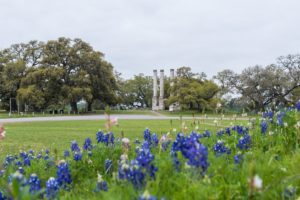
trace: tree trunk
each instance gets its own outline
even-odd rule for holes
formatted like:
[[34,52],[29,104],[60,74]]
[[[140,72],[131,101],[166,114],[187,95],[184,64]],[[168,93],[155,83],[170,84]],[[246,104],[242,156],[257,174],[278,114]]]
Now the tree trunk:
[[92,110],[92,103],[94,102],[87,102],[88,106],[88,112],[91,112]]
[[71,108],[71,112],[73,112],[78,113],[77,102],[71,102],[70,104]]

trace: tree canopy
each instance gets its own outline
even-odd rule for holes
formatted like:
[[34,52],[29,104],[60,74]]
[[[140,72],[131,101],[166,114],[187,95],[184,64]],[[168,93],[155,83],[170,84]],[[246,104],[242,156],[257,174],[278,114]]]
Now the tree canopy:
[[16,98],[23,106],[28,105],[32,110],[53,109],[63,109],[68,103],[74,112],[78,112],[77,102],[81,100],[87,101],[89,110],[96,99],[110,105],[116,104],[116,92],[117,86],[112,65],[104,59],[104,54],[95,50],[87,43],[79,39],[71,39],[62,37],[55,40],[51,40],[45,43],[44,42],[32,41],[26,44],[22,43],[12,45],[8,48],[0,51],[0,97],[5,107],[9,107],[9,98]]

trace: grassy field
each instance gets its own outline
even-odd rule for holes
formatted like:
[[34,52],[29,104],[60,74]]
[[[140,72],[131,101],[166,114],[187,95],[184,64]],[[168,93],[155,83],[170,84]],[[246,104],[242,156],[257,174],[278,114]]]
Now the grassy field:
[[[6,154],[10,153],[11,154],[19,152],[19,150],[29,150],[27,149],[39,150],[47,148],[52,150],[56,149],[61,152],[65,149],[69,148],[71,140],[76,140],[80,143],[83,143],[84,139],[88,137],[95,138],[95,135],[99,129],[104,129],[105,120],[101,120],[97,121],[63,121],[16,123],[11,123],[5,124],[7,138],[1,143],[0,150],[0,158],[2,161]],[[145,128],[148,127],[154,132],[158,134],[166,133],[175,127],[178,131],[181,129],[180,120],[119,120],[119,125],[113,128],[116,137],[120,137],[123,130],[124,135],[132,140],[137,138],[142,139]],[[203,131],[207,129],[214,131],[221,128],[223,126],[228,126],[233,122],[229,121],[219,121],[219,127],[214,126],[213,120],[201,120],[199,126],[200,131]],[[184,122],[191,131],[193,126],[192,121],[184,120]],[[236,121],[236,124],[246,125],[248,121]],[[199,124],[197,120],[195,124]]]
[[[218,121],[218,126],[215,125],[213,120],[198,121],[186,120],[119,120],[119,126],[112,128],[116,138],[121,136],[121,132],[131,140],[131,149],[123,148],[119,145],[113,146],[107,146],[101,143],[96,145],[92,151],[93,155],[89,157],[87,151],[82,151],[83,156],[81,161],[74,161],[73,156],[66,158],[71,172],[72,182],[69,189],[61,188],[58,195],[62,199],[137,199],[148,192],[160,199],[276,199],[297,199],[300,194],[300,131],[296,124],[300,118],[299,114],[292,113],[285,117],[286,126],[279,126],[274,118],[274,123],[268,122],[267,132],[262,134],[259,120],[256,126],[247,133],[240,133],[232,129],[230,134],[215,134],[225,127],[231,127],[233,122],[236,125],[248,125],[248,121]],[[0,142],[0,159],[3,160],[7,153],[14,154],[22,150],[34,149],[37,153],[40,149],[50,149],[50,155],[56,164],[63,158],[63,151],[70,148],[71,141],[76,140],[81,148],[86,137],[90,137],[94,145],[96,141],[95,134],[100,129],[104,129],[104,121],[63,121],[57,122],[5,123],[7,134],[6,139]],[[136,188],[136,179],[120,179],[118,173],[120,169],[120,155],[125,152],[130,160],[135,159],[138,153],[136,147],[140,147],[132,142],[137,138],[143,140],[143,132],[147,126],[152,132],[156,132],[159,138],[163,133],[171,132],[170,137],[172,143],[165,152],[158,146],[150,148],[155,160],[151,162],[158,169],[155,173],[155,179],[151,178],[148,172],[149,168],[131,168],[141,170],[145,180]],[[203,133],[207,128],[211,133],[211,137],[201,137],[199,141],[195,141],[184,147],[189,149],[189,145],[202,144],[207,148],[208,153],[207,162],[207,171],[189,164],[190,159],[201,159],[205,157],[197,157],[199,152],[193,150],[188,154],[193,157],[187,157],[182,153],[178,152],[179,167],[177,169],[170,151],[177,134],[184,126],[185,140],[191,142],[189,133],[199,127],[198,133]],[[41,185],[45,188],[45,183],[51,176],[56,177],[56,166],[49,161],[32,159],[31,166],[24,166],[26,179],[34,172],[41,180]],[[108,191],[94,192],[97,185],[97,173],[101,174],[108,185]],[[246,149],[239,149],[237,143],[247,135],[251,136],[251,146]],[[8,175],[16,170],[16,166],[13,165],[7,168],[5,178],[0,180],[0,191],[7,183]],[[224,144],[227,150],[221,154],[217,154],[216,147],[218,141]],[[113,168],[108,172],[104,166],[105,159],[111,159]],[[235,162],[235,155],[241,155],[239,162]],[[23,192],[22,197],[27,196]],[[172,131],[175,127],[176,131]]]

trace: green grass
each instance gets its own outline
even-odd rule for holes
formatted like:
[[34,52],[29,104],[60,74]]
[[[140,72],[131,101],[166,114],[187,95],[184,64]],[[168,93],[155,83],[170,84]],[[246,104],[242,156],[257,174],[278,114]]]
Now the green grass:
[[[251,130],[252,144],[251,149],[242,151],[243,157],[243,163],[235,165],[232,157],[240,150],[236,148],[237,141],[241,136],[234,132],[231,136],[225,135],[218,139],[215,134],[221,127],[230,125],[233,121],[219,121],[219,126],[215,127],[212,120],[198,121],[194,123],[190,120],[183,121],[189,130],[185,133],[189,132],[198,124],[200,133],[207,129],[213,133],[211,138],[201,138],[200,140],[208,149],[209,168],[204,177],[200,176],[199,169],[192,168],[185,164],[186,159],[179,154],[179,158],[182,164],[179,172],[174,169],[169,151],[164,152],[156,148],[150,150],[155,157],[154,164],[158,169],[155,180],[147,179],[147,184],[141,189],[137,190],[127,181],[120,181],[117,177],[119,156],[125,151],[119,146],[112,148],[97,144],[90,159],[85,152],[83,160],[77,163],[68,158],[74,183],[70,192],[61,190],[60,195],[61,199],[135,199],[146,190],[159,198],[174,199],[284,199],[282,195],[286,188],[290,186],[297,188],[296,197],[300,196],[300,170],[299,166],[300,160],[300,131],[293,126],[299,119],[300,115],[292,115],[287,117],[288,127],[284,128],[269,124],[269,130],[273,131],[274,135],[262,135],[258,126]],[[21,149],[25,150],[32,149],[37,150],[48,148],[56,161],[62,158],[63,150],[70,147],[70,141],[75,139],[81,147],[84,139],[90,136],[95,144],[95,133],[104,127],[104,120],[101,121],[72,121],[17,123],[5,124],[7,136],[0,144],[0,155],[1,161],[7,153],[15,154]],[[142,139],[145,127],[149,127],[152,132],[156,132],[159,136],[175,128],[180,131],[182,122],[178,120],[133,120],[119,120],[119,126],[112,129],[116,137],[120,137],[122,131],[131,140],[132,148],[127,153],[130,160],[135,158],[135,146],[132,141],[136,138]],[[45,162],[33,161],[32,166],[26,168],[26,178],[32,173],[36,173],[42,181],[43,186],[50,176],[55,176],[56,170],[55,166],[45,169]],[[221,138],[231,150],[231,154],[217,157],[212,150],[214,145]],[[93,193],[97,179],[96,173],[99,172],[108,183],[109,188],[108,192]],[[264,181],[262,190],[252,188],[249,180],[257,175]],[[113,172],[106,174],[103,166],[106,158],[113,159]],[[234,124],[246,125],[248,121],[234,121]],[[7,179],[0,179],[0,186],[5,184]],[[173,141],[177,133],[171,133]],[[10,172],[13,173],[14,168],[9,168]]]
[[[72,113],[68,114],[69,113],[61,114],[52,114],[48,112],[47,113],[33,112],[21,113],[23,114],[13,113],[10,117],[8,112],[0,112],[0,118],[17,118],[36,117],[43,117],[68,116],[88,115],[102,114],[106,113],[105,112],[104,110],[98,110],[94,112],[81,113],[77,114]],[[144,115],[154,115],[156,114],[149,110],[110,110],[111,114],[120,114]]]
[[[60,121],[12,123],[5,124],[6,132],[6,139],[0,143],[0,159],[3,160],[4,156],[9,153],[11,154],[19,152],[19,150],[25,150],[30,149],[39,150],[48,148],[52,150],[56,149],[61,152],[65,149],[69,148],[71,140],[76,140],[80,143],[83,143],[84,139],[88,137],[95,139],[96,132],[100,129],[104,129],[105,120],[101,120],[97,121]],[[179,131],[181,127],[179,120],[172,120],[172,126],[171,124],[171,120],[119,120],[119,126],[112,128],[117,138],[121,136],[121,131],[123,131],[124,135],[132,140],[136,138],[142,139],[145,128],[148,127],[154,132],[160,134],[168,132],[173,128],[175,128]],[[200,131],[207,129],[214,131],[221,128],[214,125],[212,120],[201,120],[199,126]],[[193,125],[191,120],[182,120],[191,131]],[[219,126],[229,126],[232,121],[227,121],[219,121]],[[237,121],[237,124],[247,125],[247,121]],[[197,120],[195,124],[199,124]]]

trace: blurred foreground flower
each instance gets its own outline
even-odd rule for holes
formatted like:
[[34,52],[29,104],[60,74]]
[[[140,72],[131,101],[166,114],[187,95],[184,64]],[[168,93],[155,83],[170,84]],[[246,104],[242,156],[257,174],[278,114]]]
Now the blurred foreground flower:
[[3,125],[1,123],[0,125],[0,141],[4,139],[5,137],[5,133],[6,133]]
[[251,191],[256,190],[261,190],[263,186],[263,180],[257,175],[256,175],[250,179],[249,182],[250,189]]

